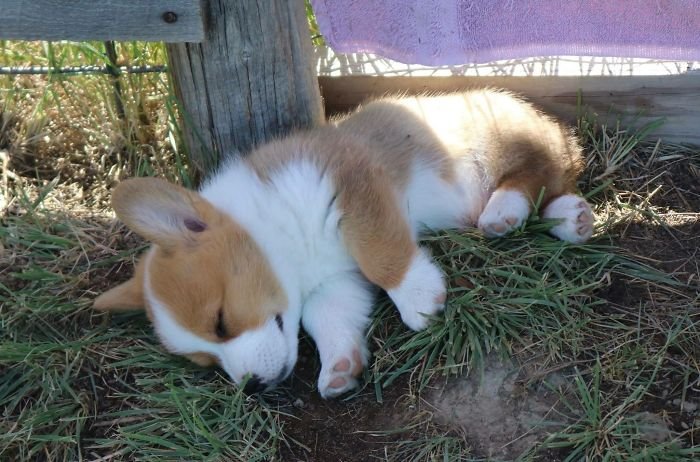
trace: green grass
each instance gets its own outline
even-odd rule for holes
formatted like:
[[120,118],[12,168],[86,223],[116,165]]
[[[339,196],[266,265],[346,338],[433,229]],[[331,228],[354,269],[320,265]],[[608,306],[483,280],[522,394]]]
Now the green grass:
[[4,403],[0,425],[0,456],[5,460],[76,460],[96,454],[116,454],[126,460],[160,458],[167,459],[218,460],[225,458],[244,460],[269,460],[284,437],[276,413],[245,396],[223,376],[210,370],[198,370],[163,351],[156,343],[143,315],[126,314],[112,318],[92,312],[89,307],[93,278],[103,277],[106,268],[124,259],[131,259],[139,248],[122,250],[115,258],[102,259],[92,254],[95,241],[105,237],[104,222],[88,228],[88,222],[43,208],[42,193],[35,201],[21,203],[25,215],[4,217],[0,234],[6,252],[0,286],[0,318],[3,328],[0,337],[0,402]]
[[[381,452],[366,455],[381,460],[476,460],[468,435],[438,423],[426,401],[430,390],[453,384],[456,378],[477,372],[492,353],[537,367],[531,382],[541,381],[549,370],[560,370],[571,379],[562,390],[551,434],[525,460],[691,460],[698,457],[698,424],[674,402],[698,402],[700,369],[700,296],[695,262],[687,256],[674,262],[651,251],[691,240],[699,220],[692,178],[700,173],[700,149],[644,141],[650,126],[628,131],[621,126],[604,127],[584,117],[579,127],[589,157],[581,188],[597,209],[596,239],[582,247],[561,242],[546,235],[550,224],[533,215],[525,227],[506,239],[486,240],[475,232],[445,232],[425,239],[450,281],[448,309],[424,332],[408,332],[387,300],[380,303],[368,337],[373,356],[363,388],[340,402],[347,405],[368,395],[390,409],[404,409],[405,420],[373,433],[386,441]],[[108,206],[109,191],[116,181],[133,175],[156,175],[191,186],[192,181],[177,124],[178,110],[166,75],[122,76],[125,118],[118,116],[108,76],[0,77],[0,148],[10,160],[0,180],[0,460],[272,460],[288,445],[314,449],[314,441],[295,441],[287,436],[300,415],[292,408],[245,396],[219,371],[202,369],[164,352],[143,314],[106,315],[91,311],[90,303],[99,292],[125,279],[145,244],[114,222]],[[104,65],[104,50],[100,42],[55,44],[0,42],[0,61],[18,65]],[[120,59],[131,64],[161,64],[165,58],[161,44],[123,43],[118,46]],[[653,442],[643,431],[649,413],[670,422],[669,438]],[[343,429],[351,415],[331,415],[326,407],[309,411]],[[658,235],[638,234],[637,230],[660,230]],[[668,181],[688,175],[684,185]],[[392,399],[401,388],[402,400]]]
[[[668,430],[657,422],[649,422],[644,413],[633,412],[649,390],[652,382],[648,381],[633,388],[621,402],[611,402],[608,396],[601,388],[601,365],[598,361],[591,370],[591,378],[588,382],[578,370],[574,378],[574,399],[564,396],[562,401],[570,413],[579,417],[562,431],[554,432],[544,443],[544,447],[570,449],[563,461],[568,462],[579,460],[632,461],[665,461],[692,460],[700,457],[700,447],[683,447],[678,440],[672,439]],[[652,377],[659,371],[657,367]]]
[[[596,308],[606,302],[595,294],[607,278],[621,276],[672,285],[677,284],[669,276],[623,256],[611,245],[594,245],[576,246],[554,239],[542,232],[550,225],[533,224],[509,237],[489,242],[476,232],[449,233],[431,239],[436,257],[452,281],[447,309],[425,331],[413,333],[400,328],[387,333],[382,332],[383,348],[379,354],[386,362],[377,363],[373,379],[386,387],[404,372],[420,367],[419,391],[431,382],[434,373],[449,374],[480,366],[491,351],[511,355],[521,348],[537,347],[549,353],[545,364],[594,353],[583,334],[596,314]],[[376,331],[387,325],[386,316],[379,316],[373,325]],[[393,307],[386,306],[382,313],[394,317]],[[383,351],[393,351],[384,357]]]

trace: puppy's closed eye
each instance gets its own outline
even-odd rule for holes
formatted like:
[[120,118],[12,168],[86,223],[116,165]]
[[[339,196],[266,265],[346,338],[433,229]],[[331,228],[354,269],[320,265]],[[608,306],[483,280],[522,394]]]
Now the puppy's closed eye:
[[275,318],[275,320],[281,332],[283,329],[284,324],[281,315],[276,315]]
[[228,337],[228,333],[223,319],[223,308],[219,310],[216,327],[215,328],[215,332],[218,338],[222,339],[226,339]]

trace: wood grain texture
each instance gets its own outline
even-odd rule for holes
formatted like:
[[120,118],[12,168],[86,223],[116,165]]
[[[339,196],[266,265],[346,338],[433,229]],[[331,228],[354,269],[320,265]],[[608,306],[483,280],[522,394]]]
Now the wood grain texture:
[[[134,0],[3,0],[0,4],[0,38],[5,39],[34,40],[132,40],[178,42],[197,42],[202,40],[204,36],[201,0],[158,0],[154,1]],[[167,13],[173,13],[166,17],[171,22],[167,22],[163,16]]]
[[303,0],[211,0],[204,5],[207,27],[205,40],[199,44],[173,44],[168,46],[169,62],[184,121],[186,141],[189,147],[191,160],[200,172],[212,172],[223,158],[246,152],[255,145],[298,128],[309,127],[323,121],[323,112],[313,59],[313,54]]
[[[327,112],[334,113],[347,111],[366,99],[390,93],[404,92],[409,94],[452,91],[474,87],[490,86],[509,89],[525,96],[542,109],[572,123],[582,109],[597,114],[600,120],[611,123],[620,117],[623,125],[640,125],[664,117],[665,123],[652,134],[669,142],[700,144],[700,74],[692,73],[668,76],[632,76],[618,77],[596,76],[575,77],[549,76],[515,77],[390,77],[368,76],[319,77]],[[582,107],[578,106],[580,92]]]

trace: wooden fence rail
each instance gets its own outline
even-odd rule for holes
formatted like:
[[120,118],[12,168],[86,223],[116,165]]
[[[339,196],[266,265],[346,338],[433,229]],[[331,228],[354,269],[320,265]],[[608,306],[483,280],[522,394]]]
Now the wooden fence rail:
[[204,38],[204,25],[201,0],[159,0],[155,1],[133,0],[2,0],[0,7],[0,39],[34,40],[130,40],[180,42],[198,42]]
[[575,122],[578,115],[583,111],[597,115],[599,122],[614,123],[619,119],[623,127],[631,125],[639,126],[661,119],[665,122],[651,134],[667,141],[700,145],[700,73],[689,73],[676,75],[654,76],[526,76],[519,77],[503,76],[403,77],[359,76],[319,77],[328,113],[347,111],[365,99],[399,91],[410,94],[440,91],[455,91],[472,87],[489,86],[509,89],[525,96],[539,107],[569,122]]

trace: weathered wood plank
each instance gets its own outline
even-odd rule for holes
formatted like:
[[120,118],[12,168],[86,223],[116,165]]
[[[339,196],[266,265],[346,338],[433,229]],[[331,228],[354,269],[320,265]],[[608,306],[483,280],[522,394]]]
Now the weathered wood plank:
[[[426,92],[454,91],[474,87],[491,86],[510,89],[521,94],[546,111],[568,121],[574,121],[581,109],[591,111],[599,116],[599,120],[611,122],[622,115],[624,123],[638,125],[662,118],[667,120],[653,135],[672,142],[700,144],[700,73],[690,73],[668,76],[629,76],[619,77],[597,76],[573,77],[564,76],[498,77],[472,77],[464,76],[442,77],[395,77],[363,76],[319,77],[327,113],[347,111],[365,99],[391,93],[403,92],[411,94]],[[579,91],[582,99],[582,108],[578,105]]]
[[0,39],[36,40],[132,40],[178,42],[200,42],[204,36],[204,29],[201,0],[17,0],[3,0],[0,4]]
[[193,163],[201,173],[211,172],[226,157],[245,152],[255,145],[299,127],[307,127],[323,121],[323,110],[314,67],[313,54],[303,0],[209,0],[205,5],[208,22],[205,40],[199,44],[173,44],[168,46],[169,62],[184,121],[185,135]]

